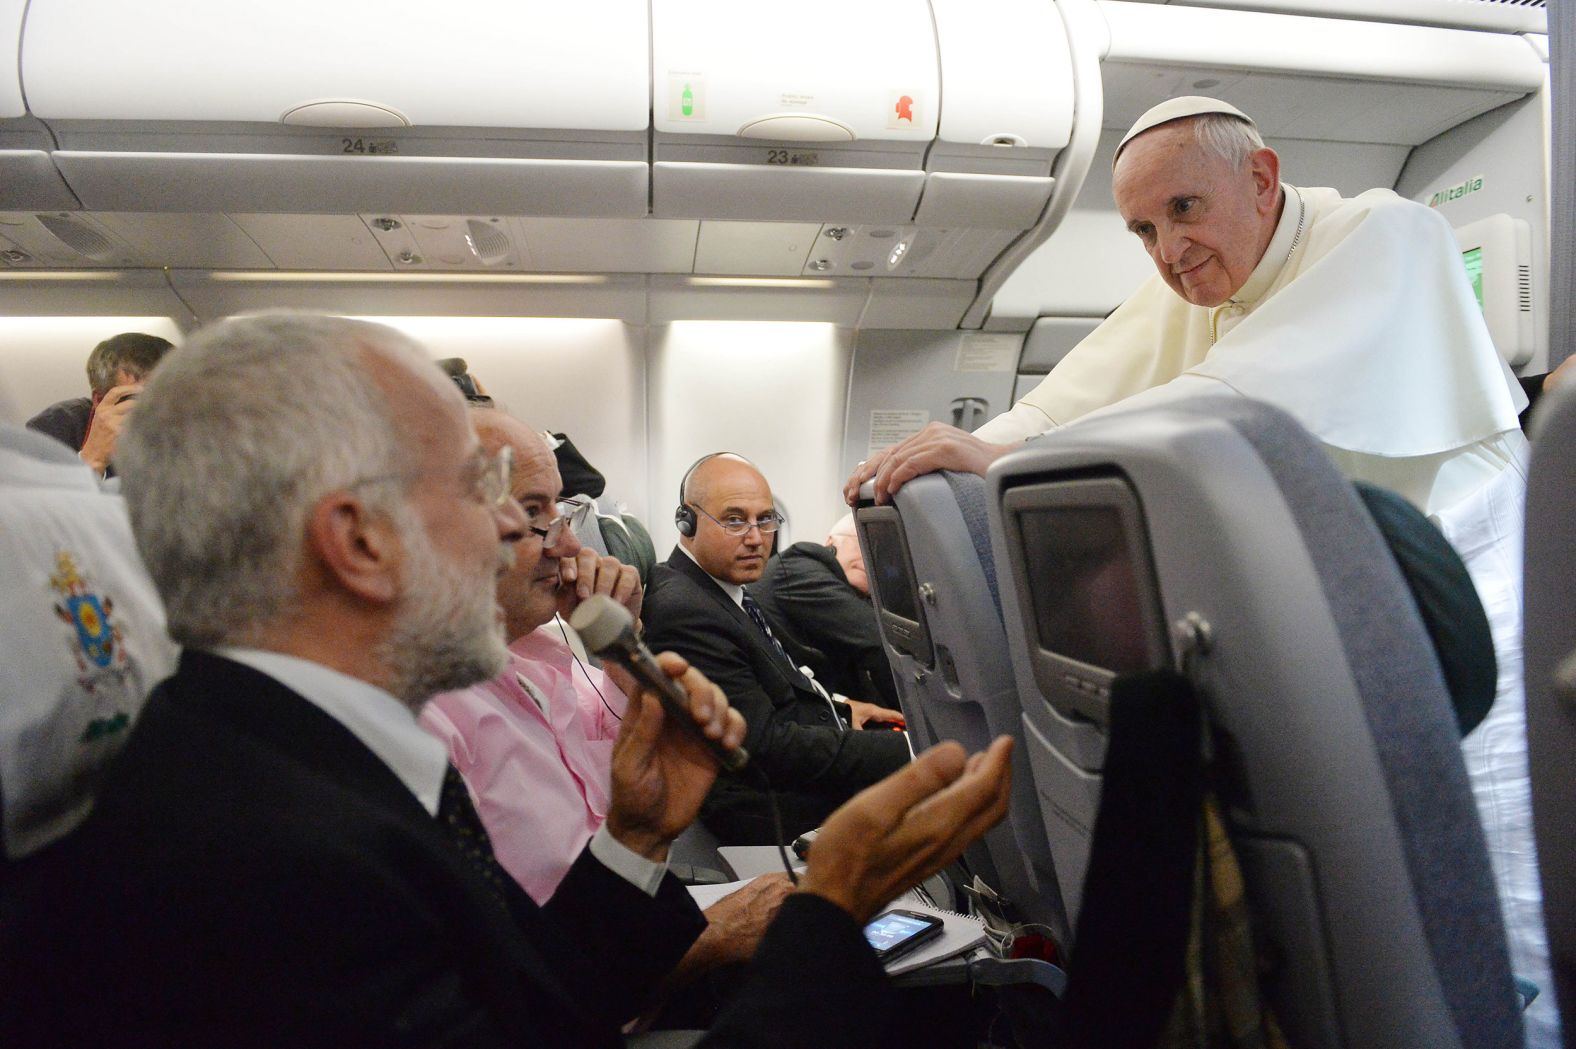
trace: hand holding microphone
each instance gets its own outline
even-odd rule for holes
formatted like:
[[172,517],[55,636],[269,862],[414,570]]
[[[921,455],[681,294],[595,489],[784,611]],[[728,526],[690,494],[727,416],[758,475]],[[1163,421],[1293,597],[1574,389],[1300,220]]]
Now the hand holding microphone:
[[703,743],[722,768],[733,773],[742,770],[748,762],[748,755],[743,747],[728,749],[716,740],[706,736],[691,712],[687,694],[681,685],[661,669],[649,649],[635,637],[632,618],[625,608],[606,595],[594,595],[581,603],[570,618],[570,623],[589,649],[604,659],[611,659],[630,673],[644,686],[657,694],[669,719],[682,727]]

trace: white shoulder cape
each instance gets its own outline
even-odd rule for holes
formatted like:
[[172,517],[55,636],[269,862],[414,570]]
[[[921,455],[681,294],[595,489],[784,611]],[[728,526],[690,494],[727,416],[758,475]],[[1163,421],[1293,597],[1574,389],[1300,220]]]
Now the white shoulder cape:
[[[1380,189],[1346,200],[1330,189],[1295,190],[1307,204],[1307,224],[1288,260],[1264,259],[1260,265],[1280,268],[1265,294],[1211,347],[1211,309],[1188,305],[1155,275],[1068,355],[1015,409],[977,432],[986,440],[1007,441],[1065,424],[1092,411],[1187,374],[1218,380],[1243,394],[1284,408],[1327,445],[1373,455],[1400,457],[1442,453],[1514,428],[1526,398],[1491,343],[1450,229],[1438,213]],[[1288,211],[1297,202],[1288,192]]]

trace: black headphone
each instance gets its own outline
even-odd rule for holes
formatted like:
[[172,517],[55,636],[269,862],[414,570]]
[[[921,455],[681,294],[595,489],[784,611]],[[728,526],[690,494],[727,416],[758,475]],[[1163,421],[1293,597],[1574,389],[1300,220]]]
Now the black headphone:
[[687,504],[686,495],[688,480],[695,470],[704,463],[716,457],[730,455],[747,463],[751,462],[737,453],[721,451],[707,454],[697,460],[686,470],[681,479],[678,494],[678,505],[674,514],[674,524],[680,535],[686,537],[693,537],[696,533],[698,522],[694,509]]

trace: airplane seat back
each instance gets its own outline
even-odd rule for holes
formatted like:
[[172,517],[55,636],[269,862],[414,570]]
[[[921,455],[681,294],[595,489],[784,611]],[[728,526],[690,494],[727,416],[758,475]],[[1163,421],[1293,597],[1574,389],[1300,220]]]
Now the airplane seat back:
[[599,515],[598,521],[603,540],[608,553],[620,561],[635,568],[639,574],[643,586],[649,583],[650,572],[657,561],[655,548],[649,532],[642,522],[632,514],[625,512],[614,515]]
[[1046,832],[1075,915],[1099,793],[1111,682],[1117,674],[1165,667],[1187,672],[1204,699],[1217,790],[1242,868],[1267,971],[1262,983],[1291,1045],[1323,1047],[1520,1046],[1522,1036],[1498,900],[1439,664],[1399,570],[1354,491],[1307,432],[1278,409],[1239,398],[1205,397],[1156,409],[1116,412],[1057,431],[998,461],[986,477],[1006,630]]
[[643,585],[648,582],[651,569],[656,561],[655,549],[648,531],[638,519],[627,513],[606,514],[601,512],[593,499],[583,518],[577,519],[574,526],[576,538],[582,546],[636,568]]
[[1555,986],[1543,991],[1556,994],[1562,1015],[1576,1015],[1576,842],[1570,831],[1576,823],[1576,654],[1576,385],[1553,389],[1533,418],[1533,442],[1527,489],[1525,565],[1525,666],[1527,731],[1533,800],[1533,819],[1543,891],[1543,905]]
[[[1015,737],[1013,795],[1008,819],[984,836],[984,856],[971,856],[971,866],[1030,921],[1044,925],[1058,944],[1067,945],[1069,931],[1050,848],[1039,822],[1011,668],[1002,658],[1006,642],[997,598],[983,480],[975,475],[950,473],[916,478],[898,492],[893,507],[856,510],[862,541],[869,530],[862,518],[892,512],[901,523],[913,581],[928,627],[932,661],[929,667],[913,662],[898,670],[904,652],[889,639],[890,616],[879,615],[908,716],[910,706],[935,739],[956,739],[972,752],[983,749],[999,734]],[[893,551],[879,543],[865,543],[866,564],[879,614],[898,576],[887,562]]]

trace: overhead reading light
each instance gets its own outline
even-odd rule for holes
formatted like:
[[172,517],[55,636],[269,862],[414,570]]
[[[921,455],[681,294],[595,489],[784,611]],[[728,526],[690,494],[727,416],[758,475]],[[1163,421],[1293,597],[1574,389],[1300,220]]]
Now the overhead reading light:
[[456,272],[379,272],[241,271],[216,271],[206,275],[206,279],[216,282],[254,283],[476,283],[594,285],[608,283],[609,277],[605,275],[482,273]]
[[708,277],[698,276],[688,278],[687,283],[694,287],[788,288],[793,289],[823,289],[836,287],[835,280],[821,278],[758,278],[736,277]]

